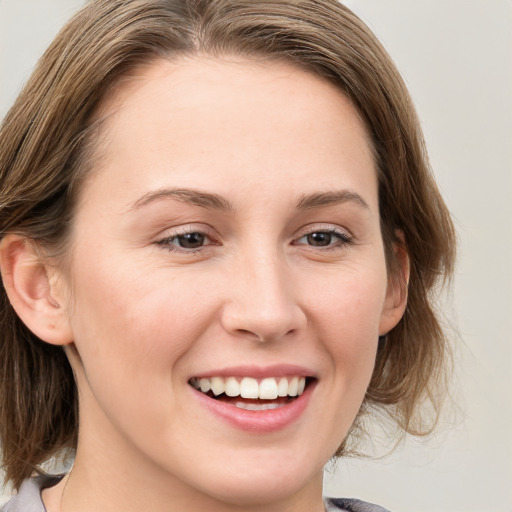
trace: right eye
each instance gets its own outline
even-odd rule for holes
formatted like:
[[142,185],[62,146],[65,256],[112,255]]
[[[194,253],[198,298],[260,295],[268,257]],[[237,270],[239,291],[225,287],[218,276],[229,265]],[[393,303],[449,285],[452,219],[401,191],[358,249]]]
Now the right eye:
[[183,252],[195,252],[206,246],[213,245],[212,241],[205,233],[198,231],[189,231],[172,235],[158,241],[157,244],[170,251]]
[[179,235],[168,241],[168,243],[174,243],[178,245],[183,248],[192,249],[196,249],[204,245],[205,241],[208,238],[203,233],[197,232],[189,233],[183,235]]

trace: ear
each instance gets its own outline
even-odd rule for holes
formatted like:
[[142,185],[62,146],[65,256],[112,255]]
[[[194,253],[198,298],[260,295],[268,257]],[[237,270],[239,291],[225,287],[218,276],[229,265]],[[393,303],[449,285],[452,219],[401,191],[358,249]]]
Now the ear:
[[26,238],[12,234],[8,234],[0,242],[0,269],[5,290],[12,305],[18,315],[25,325],[40,339],[54,345],[65,345],[71,343],[73,339],[65,307],[64,294],[60,292],[58,285],[58,270],[44,263],[33,242]]
[[397,231],[397,236],[402,243],[395,243],[393,247],[396,264],[392,272],[388,279],[388,286],[384,305],[379,326],[379,336],[385,335],[396,326],[403,316],[407,305],[409,276],[410,276],[410,260],[405,246],[403,233]]

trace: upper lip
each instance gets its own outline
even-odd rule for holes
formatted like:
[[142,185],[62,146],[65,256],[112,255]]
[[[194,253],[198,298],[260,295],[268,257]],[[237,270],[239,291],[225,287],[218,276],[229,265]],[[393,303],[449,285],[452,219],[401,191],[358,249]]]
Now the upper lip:
[[258,366],[254,365],[244,366],[233,366],[212,370],[202,372],[191,376],[197,378],[226,377],[251,377],[257,379],[262,379],[270,377],[284,377],[288,376],[309,377],[316,377],[316,372],[303,366],[291,364],[276,364],[268,366]]

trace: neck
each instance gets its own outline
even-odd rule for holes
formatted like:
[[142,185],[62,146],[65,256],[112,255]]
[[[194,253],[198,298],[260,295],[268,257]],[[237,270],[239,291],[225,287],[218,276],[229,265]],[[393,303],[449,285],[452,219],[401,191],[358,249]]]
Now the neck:
[[190,488],[172,477],[168,477],[165,482],[152,480],[138,470],[135,475],[130,475],[128,471],[122,470],[116,471],[113,467],[101,468],[96,467],[91,471],[83,467],[78,458],[73,469],[57,486],[43,490],[43,500],[47,512],[89,512],[93,510],[102,510],[102,512],[132,512],[149,509],[153,512],[202,512],[206,509],[210,512],[324,512],[322,497],[322,474],[306,487],[293,495],[268,502],[255,502],[251,500],[238,503],[227,502]]

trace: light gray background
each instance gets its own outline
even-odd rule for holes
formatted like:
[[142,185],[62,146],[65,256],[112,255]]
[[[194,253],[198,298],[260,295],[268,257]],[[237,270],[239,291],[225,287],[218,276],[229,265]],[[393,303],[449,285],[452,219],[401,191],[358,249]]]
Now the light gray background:
[[[458,406],[443,420],[441,433],[429,442],[408,441],[390,456],[381,460],[340,461],[336,473],[326,478],[326,493],[333,495],[357,496],[382,504],[396,512],[512,512],[512,271],[512,0],[346,0],[346,4],[362,17],[383,41],[407,81],[421,117],[434,169],[442,190],[455,217],[460,239],[460,254],[451,307],[446,313],[459,332],[455,337],[457,372],[454,393]],[[64,22],[83,2],[76,0],[0,0],[0,118],[4,115],[37,59]]]

